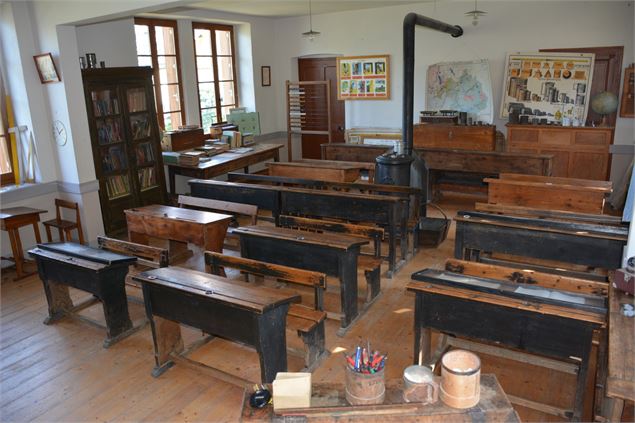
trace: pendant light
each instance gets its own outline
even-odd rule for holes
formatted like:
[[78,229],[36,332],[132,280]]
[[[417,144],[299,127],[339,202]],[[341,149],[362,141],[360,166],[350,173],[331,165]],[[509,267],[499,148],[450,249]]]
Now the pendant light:
[[487,12],[479,10],[478,9],[477,4],[477,0],[475,0],[474,10],[469,11],[464,14],[468,16],[472,17],[472,25],[477,26],[479,21],[479,17],[487,14]]
[[321,33],[317,31],[313,31],[312,26],[312,15],[311,0],[309,0],[309,14],[310,26],[310,30],[307,32],[302,33],[302,36],[309,39],[311,41],[313,41],[315,37],[319,36]]

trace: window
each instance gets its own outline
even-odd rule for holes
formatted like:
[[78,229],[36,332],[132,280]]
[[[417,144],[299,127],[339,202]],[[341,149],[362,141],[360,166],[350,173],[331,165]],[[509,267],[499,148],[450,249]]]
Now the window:
[[6,104],[6,95],[4,91],[4,87],[1,75],[0,77],[0,185],[2,186],[15,183],[12,162],[12,153],[9,133],[8,132],[8,118]]
[[193,28],[200,112],[201,122],[205,132],[209,131],[210,126],[217,123],[225,122],[230,109],[238,106],[233,36],[233,27],[229,26],[203,23],[192,23]]
[[139,66],[151,66],[154,71],[153,79],[158,119],[160,127],[165,130],[174,130],[185,123],[185,115],[181,100],[183,96],[180,75],[180,63],[178,46],[177,25],[176,21],[139,18],[135,18],[135,30],[138,61]]

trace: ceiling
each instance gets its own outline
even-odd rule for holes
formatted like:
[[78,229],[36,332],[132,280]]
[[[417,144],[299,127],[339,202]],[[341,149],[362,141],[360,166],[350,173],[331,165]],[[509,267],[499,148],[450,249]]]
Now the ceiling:
[[[256,16],[275,17],[280,17],[303,16],[308,14],[309,0],[207,0],[202,2],[190,4],[189,7],[210,10]],[[411,0],[312,0],[312,13],[317,14],[391,6],[418,3],[431,2],[435,0],[421,0],[417,1]]]

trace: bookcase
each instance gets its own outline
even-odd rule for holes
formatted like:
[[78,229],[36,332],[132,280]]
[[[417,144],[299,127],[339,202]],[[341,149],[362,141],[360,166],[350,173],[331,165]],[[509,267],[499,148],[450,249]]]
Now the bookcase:
[[151,204],[166,204],[167,197],[160,143],[160,135],[155,108],[151,67],[124,67],[120,68],[84,69],[82,73],[96,176],[99,182],[99,195],[105,231],[109,235],[123,231],[126,227],[125,209]]

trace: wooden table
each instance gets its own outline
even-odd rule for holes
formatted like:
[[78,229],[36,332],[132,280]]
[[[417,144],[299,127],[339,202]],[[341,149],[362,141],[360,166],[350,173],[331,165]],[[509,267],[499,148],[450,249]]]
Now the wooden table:
[[360,162],[337,161],[331,160],[318,160],[304,159],[292,162],[265,163],[269,169],[269,175],[273,176],[303,178],[325,181],[342,182],[353,182],[360,179],[362,170],[369,172],[369,181],[373,180],[375,164]]
[[177,267],[166,267],[152,270],[133,276],[133,280],[141,283],[147,316],[150,321],[154,343],[155,359],[156,366],[152,373],[156,378],[175,363],[173,361],[184,349],[179,323],[200,329],[209,335],[215,335],[255,347],[259,355],[262,383],[272,382],[278,372],[287,372],[286,336],[285,332],[287,311],[291,302],[299,302],[301,297],[287,290],[250,286],[213,275]]
[[519,217],[505,216],[488,213],[459,211],[455,217],[456,225],[455,258],[473,260],[481,260],[481,253],[500,253],[546,260],[552,260],[598,268],[611,269],[619,268],[621,264],[622,252],[627,240],[628,228],[624,227],[569,222]]
[[148,237],[168,239],[170,243],[170,253],[173,257],[187,248],[186,243],[190,242],[205,250],[221,252],[227,230],[232,218],[230,215],[159,205],[151,205],[143,207],[125,210],[127,221],[129,241],[148,245]]
[[107,337],[103,345],[106,348],[127,336],[140,327],[133,328],[129,315],[125,287],[125,280],[129,265],[136,262],[138,258],[110,252],[75,243],[56,243],[40,244],[28,253],[37,261],[39,276],[43,283],[48,305],[49,317],[43,322],[48,325],[64,317],[95,303],[93,297],[84,303],[75,306],[69,294],[69,286],[92,294],[102,302],[106,324]]
[[240,235],[241,253],[243,257],[281,265],[322,272],[340,278],[340,287],[342,314],[341,327],[337,335],[343,335],[350,327],[358,316],[358,305],[357,262],[361,246],[369,243],[368,240],[336,234],[314,233],[276,227],[248,226],[235,229],[234,234]]
[[621,314],[621,304],[634,304],[634,298],[614,288],[611,283],[609,287],[609,321],[608,344],[608,372],[606,384],[606,396],[610,398],[607,418],[614,422],[621,421],[625,401],[635,402],[635,350],[634,346],[635,330],[635,317],[627,317]]
[[493,374],[481,374],[480,401],[476,406],[468,409],[458,409],[447,406],[439,399],[435,404],[423,405],[416,403],[405,403],[402,396],[403,380],[390,380],[386,382],[386,396],[383,404],[350,406],[345,397],[345,386],[341,383],[312,383],[311,408],[282,410],[274,413],[272,404],[260,409],[254,409],[249,406],[249,397],[254,390],[250,388],[245,389],[240,422],[263,422],[332,421],[342,419],[342,421],[362,421],[366,420],[392,422],[418,422],[435,423],[440,421],[463,422],[520,422],[519,418],[502,388]]
[[176,174],[199,179],[208,179],[222,175],[228,172],[243,168],[248,174],[248,166],[269,160],[279,161],[279,151],[283,146],[283,144],[256,144],[249,147],[254,150],[244,153],[239,153],[227,152],[213,156],[207,161],[199,163],[197,166],[185,166],[171,163],[167,163],[169,176],[170,194],[176,196],[175,187],[175,178]]
[[35,233],[35,237],[38,244],[42,242],[39,230],[38,223],[40,220],[39,214],[48,212],[46,210],[36,209],[28,207],[14,207],[12,208],[0,209],[0,229],[8,232],[10,240],[13,256],[11,260],[15,262],[17,276],[14,280],[20,280],[37,272],[24,273],[24,262],[25,262],[23,250],[19,232],[19,228],[23,226],[32,225]]
[[[465,275],[448,271],[425,269],[412,275],[413,280],[407,285],[407,289],[415,293],[415,312],[414,363],[418,363],[421,355],[423,363],[430,362],[431,329],[447,334],[493,344],[504,347],[513,348],[579,365],[573,409],[561,412],[575,421],[582,419],[584,393],[594,331],[605,323],[606,306],[604,297],[565,292],[570,297],[550,295],[545,298],[535,291],[545,292],[544,287]],[[559,290],[546,289],[552,293]]]

